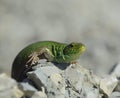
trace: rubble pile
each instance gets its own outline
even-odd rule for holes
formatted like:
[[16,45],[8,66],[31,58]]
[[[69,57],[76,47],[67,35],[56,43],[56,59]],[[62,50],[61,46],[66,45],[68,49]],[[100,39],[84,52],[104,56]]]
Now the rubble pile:
[[120,96],[120,82],[119,77],[120,77],[119,73],[115,74],[113,74],[117,72],[116,71],[112,73],[111,74],[111,75],[103,77],[99,77],[93,74],[94,73],[90,70],[88,70],[83,67],[77,63],[75,64],[56,64],[49,62],[45,62],[41,61],[43,62],[39,64],[38,65],[33,67],[33,71],[28,72],[27,74],[27,78],[23,80],[24,81],[18,83],[14,80],[4,74],[1,74],[0,77],[0,98],[119,98]]

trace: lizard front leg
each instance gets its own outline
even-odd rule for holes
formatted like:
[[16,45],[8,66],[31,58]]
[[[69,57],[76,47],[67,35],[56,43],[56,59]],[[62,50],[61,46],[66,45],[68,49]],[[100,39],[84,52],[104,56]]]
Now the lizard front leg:
[[47,61],[52,61],[54,56],[53,55],[50,49],[46,48],[47,47],[43,47],[39,49],[38,49],[27,57],[30,59],[26,62],[26,67],[28,67],[28,69],[32,67],[33,65],[37,64],[40,59],[47,59]]

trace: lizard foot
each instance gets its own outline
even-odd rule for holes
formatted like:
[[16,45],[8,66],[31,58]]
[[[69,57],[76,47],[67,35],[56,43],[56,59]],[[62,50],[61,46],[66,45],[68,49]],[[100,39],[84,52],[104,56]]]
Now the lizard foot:
[[30,67],[28,66],[30,62],[30,66],[37,64],[39,60],[38,54],[35,52],[30,55],[29,56],[30,59],[27,61],[26,66],[26,67]]

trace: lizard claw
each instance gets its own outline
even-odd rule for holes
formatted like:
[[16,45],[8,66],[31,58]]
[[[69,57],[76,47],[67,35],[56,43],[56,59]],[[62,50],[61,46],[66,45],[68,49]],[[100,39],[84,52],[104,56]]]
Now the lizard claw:
[[73,61],[71,62],[69,63],[71,64],[77,64],[77,61]]
[[35,52],[30,55],[29,56],[30,59],[29,59],[26,64],[28,67],[29,62],[31,66],[32,65],[35,65],[39,60],[38,54]]

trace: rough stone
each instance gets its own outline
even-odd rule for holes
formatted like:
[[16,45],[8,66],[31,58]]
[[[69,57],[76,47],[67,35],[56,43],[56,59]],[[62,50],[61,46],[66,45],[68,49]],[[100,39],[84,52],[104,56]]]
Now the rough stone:
[[101,79],[100,83],[100,87],[107,96],[110,96],[113,91],[117,85],[118,83],[118,81],[116,77],[111,76],[110,78],[110,76],[108,77]]
[[109,98],[120,98],[120,92],[113,92]]
[[0,74],[0,98],[20,98],[25,94],[20,90],[19,90],[17,86],[17,82],[9,77],[5,74],[3,73],[4,74]]
[[[51,63],[47,63],[48,66],[39,67],[41,66],[41,64],[37,66],[35,70],[27,73],[29,79],[33,81],[39,89],[40,91],[42,87],[45,89],[46,94],[48,97],[49,98],[65,98],[63,97],[70,98],[89,98],[86,96],[92,96],[94,98],[100,98],[99,95],[99,90],[98,86],[100,79],[101,78],[95,78],[98,76],[93,75],[93,73],[91,71],[84,68],[78,64],[72,64],[66,67],[66,69],[62,70],[59,69],[57,65]],[[63,66],[62,63],[61,66]],[[95,87],[97,88],[94,88]]]
[[111,73],[109,73],[113,76],[117,76],[115,77],[120,78],[120,62],[116,64],[115,64],[113,68],[112,69]]
[[36,92],[35,92],[33,96],[30,97],[32,98],[47,98],[47,96],[44,92],[38,91]]
[[19,85],[18,85],[20,89],[24,92],[25,95],[23,96],[30,96],[28,97],[33,96],[33,94],[38,90],[35,88],[27,82],[21,82],[23,83],[19,83]]
[[115,91],[116,91],[120,92],[120,62],[116,64],[115,64],[113,68],[112,69],[111,74],[110,72],[111,76],[113,76],[117,77],[118,81],[118,83],[115,89]]
[[18,83],[14,80],[3,74],[0,75],[0,98],[22,98],[20,97],[29,98],[104,98],[118,98],[120,97],[120,93],[119,92],[115,90],[116,85],[120,85],[118,81],[120,79],[114,75],[110,75],[106,77],[103,78],[99,77],[96,75],[90,70],[88,70],[77,63],[75,64],[59,64],[48,62],[43,62],[33,67],[33,70],[26,73],[27,77],[22,82]]

